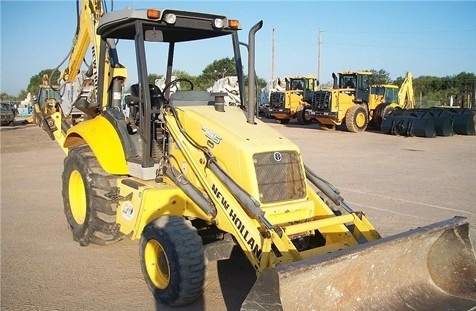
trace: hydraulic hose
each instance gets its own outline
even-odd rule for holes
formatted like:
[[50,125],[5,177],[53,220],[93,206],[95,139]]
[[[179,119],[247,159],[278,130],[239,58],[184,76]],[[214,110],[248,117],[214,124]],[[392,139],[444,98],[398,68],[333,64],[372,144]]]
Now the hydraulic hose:
[[331,201],[337,205],[341,205],[347,212],[352,213],[353,211],[344,201],[344,200],[340,195],[338,190],[328,182],[320,177],[308,167],[309,166],[304,165],[306,174],[306,178],[315,186],[325,194]]
[[216,217],[217,213],[216,209],[202,194],[196,187],[187,180],[185,176],[171,166],[168,166],[165,171],[165,175],[169,177],[187,196],[191,198],[194,203],[198,205],[201,210],[206,214],[214,218]]

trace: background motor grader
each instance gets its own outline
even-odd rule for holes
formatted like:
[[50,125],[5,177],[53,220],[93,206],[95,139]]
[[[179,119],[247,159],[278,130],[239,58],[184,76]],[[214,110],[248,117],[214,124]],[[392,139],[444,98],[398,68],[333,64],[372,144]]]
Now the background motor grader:
[[[352,210],[333,187],[305,165],[297,146],[254,117],[255,93],[254,73],[255,33],[263,26],[261,21],[251,28],[248,40],[248,93],[245,88],[242,58],[238,36],[239,22],[221,15],[165,9],[123,9],[104,14],[101,2],[81,2],[81,26],[74,43],[75,49],[89,44],[93,50],[89,82],[85,80],[72,107],[84,113],[80,118],[68,118],[61,105],[41,123],[66,152],[62,177],[65,216],[74,239],[82,245],[94,244],[105,245],[127,238],[139,239],[141,265],[145,280],[156,299],[168,305],[177,306],[191,303],[203,293],[206,261],[227,259],[235,246],[240,248],[256,271],[257,280],[242,306],[242,310],[372,310],[433,310],[446,306],[456,309],[469,309],[476,304],[475,289],[476,265],[468,234],[468,220],[456,218],[383,239],[362,212]],[[203,48],[221,36],[229,36],[233,49],[241,98],[240,106],[224,106],[223,94],[194,91],[191,81],[191,91],[177,91],[169,96],[168,88],[178,81],[170,81],[176,49],[185,42],[204,39]],[[151,63],[146,61],[146,52],[158,51],[145,48],[149,43],[167,46],[165,56],[153,54],[154,61],[162,59],[167,66],[166,85],[162,90],[147,81]],[[126,68],[121,64],[117,47],[126,41],[133,42],[137,76],[127,76]],[[82,63],[84,52],[73,49],[68,67],[63,73],[64,83],[75,80],[74,64]],[[121,110],[121,97],[127,79],[135,81],[124,101],[131,108],[128,117]]]

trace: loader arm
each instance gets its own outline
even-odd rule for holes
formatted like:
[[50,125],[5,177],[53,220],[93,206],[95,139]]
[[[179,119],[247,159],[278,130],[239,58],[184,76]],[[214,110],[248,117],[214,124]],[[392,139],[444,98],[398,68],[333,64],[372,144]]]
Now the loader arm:
[[[173,153],[167,162],[174,163],[182,163],[181,168],[175,167],[177,171],[182,170],[181,174],[189,176],[188,180],[193,181],[196,177],[197,181],[195,186],[206,193],[205,197],[210,198],[217,211],[212,221],[222,231],[232,233],[237,242],[248,258],[258,275],[267,268],[272,268],[342,249],[354,246],[365,241],[370,241],[381,238],[362,213],[352,213],[335,217],[333,211],[308,187],[307,199],[295,203],[289,202],[285,205],[277,203],[272,206],[261,207],[261,203],[234,181],[230,174],[221,166],[210,149],[203,143],[195,140],[186,133],[193,132],[182,126],[180,119],[190,112],[179,108],[170,108],[171,113],[166,114],[167,128],[176,146],[170,150],[180,150],[180,154]],[[317,247],[297,249],[296,238],[310,235],[321,236],[327,242]],[[219,112],[213,111],[211,107],[205,115],[209,117],[216,114],[219,119]],[[345,224],[354,224],[351,232]],[[243,113],[236,109],[239,117],[244,118]],[[186,123],[188,127],[193,128],[193,124]],[[277,181],[268,180],[272,183]]]
[[[277,260],[271,254],[271,245],[279,240],[281,240],[271,226],[267,227],[258,220],[266,222],[263,218],[259,219],[259,215],[252,216],[250,211],[253,207],[248,207],[249,212],[247,214],[242,202],[239,201],[238,194],[233,194],[225,184],[226,182],[218,177],[210,168],[207,164],[211,159],[210,154],[206,147],[201,147],[203,153],[197,161],[193,154],[197,146],[196,142],[191,141],[179,124],[178,119],[181,111],[166,115],[167,128],[194,174],[198,179],[200,186],[203,190],[212,201],[214,206],[219,210],[214,221],[218,228],[226,232],[231,232],[258,274],[265,268],[276,265],[271,263]],[[293,255],[296,257],[297,251],[290,241],[286,242],[277,243],[280,249],[286,257],[288,261],[292,261]],[[260,207],[255,207],[256,211]]]

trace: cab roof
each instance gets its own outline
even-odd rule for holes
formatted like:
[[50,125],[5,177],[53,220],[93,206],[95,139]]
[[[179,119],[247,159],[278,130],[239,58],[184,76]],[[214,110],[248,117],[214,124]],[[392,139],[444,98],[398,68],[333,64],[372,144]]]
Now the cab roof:
[[[160,31],[163,38],[157,41],[166,42],[176,42],[189,41],[217,37],[227,35],[240,29],[239,27],[235,28],[227,28],[228,20],[225,16],[206,13],[191,12],[167,9],[153,9],[160,14],[155,18],[151,18],[147,16],[148,9],[139,9],[128,8],[120,10],[116,10],[106,14],[101,19],[97,30],[97,34],[104,38],[123,39],[128,39],[133,40],[135,36],[135,26],[137,21],[142,21],[144,31],[151,30]],[[176,18],[175,23],[166,23],[165,18],[170,14],[174,14]],[[221,29],[214,26],[214,20],[221,20],[225,26]]]
[[338,73],[340,74],[338,75],[351,75],[355,74],[366,75],[372,75],[372,72],[368,71],[342,71]]

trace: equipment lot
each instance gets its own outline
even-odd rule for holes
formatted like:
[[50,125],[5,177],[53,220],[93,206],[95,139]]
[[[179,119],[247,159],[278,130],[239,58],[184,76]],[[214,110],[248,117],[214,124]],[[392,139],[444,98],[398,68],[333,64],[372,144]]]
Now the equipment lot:
[[[82,247],[74,241],[66,226],[61,195],[61,178],[64,154],[55,141],[49,140],[48,135],[35,125],[18,125],[1,129],[1,310],[231,310],[237,310],[254,282],[254,270],[238,255],[230,260],[210,264],[206,292],[201,300],[183,308],[172,309],[156,303],[142,278],[139,261],[138,241],[125,240],[108,247],[91,246]],[[339,189],[349,205],[364,212],[383,237],[456,216],[472,217],[471,236],[475,237],[476,189],[476,136],[460,136],[427,138],[392,136],[369,131],[357,134],[344,131],[321,131],[316,124],[298,126],[294,119],[286,126],[264,119],[271,126],[300,146],[307,165]]]

